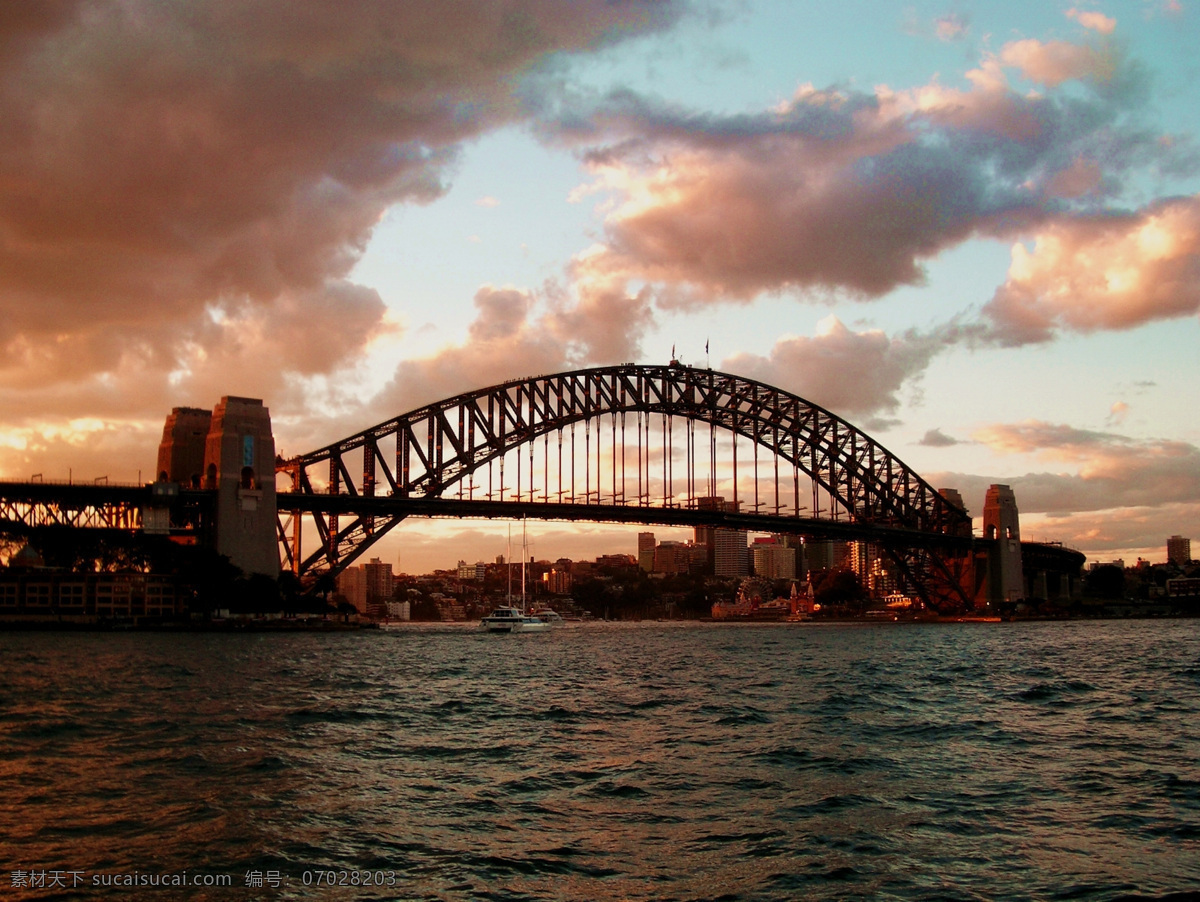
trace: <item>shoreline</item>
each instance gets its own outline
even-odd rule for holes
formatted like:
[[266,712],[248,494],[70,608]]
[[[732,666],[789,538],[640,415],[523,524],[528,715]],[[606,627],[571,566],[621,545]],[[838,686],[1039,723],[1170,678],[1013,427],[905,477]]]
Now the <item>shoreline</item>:
[[[0,632],[185,633],[328,633],[385,632],[414,628],[471,626],[476,621],[391,621],[385,626],[376,621],[348,622],[319,619],[260,619],[184,622],[137,623],[123,621],[72,621],[39,617],[26,619],[0,618]],[[796,627],[830,625],[848,625],[1005,624],[1033,622],[1075,622],[1200,619],[1200,611],[1157,611],[1133,613],[1055,616],[1023,615],[1009,617],[964,614],[959,616],[819,618],[800,621],[776,620],[743,620],[707,618],[600,620],[574,622],[569,626],[576,628],[605,624],[660,623],[739,627],[754,626],[779,626]]]

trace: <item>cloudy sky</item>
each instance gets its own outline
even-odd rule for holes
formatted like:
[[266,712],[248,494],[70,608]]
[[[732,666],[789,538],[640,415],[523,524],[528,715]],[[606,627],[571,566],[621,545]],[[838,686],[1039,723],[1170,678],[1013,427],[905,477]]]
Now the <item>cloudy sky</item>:
[[[152,473],[163,420],[172,406],[212,406],[226,393],[265,399],[282,453],[299,454],[435,399],[521,375],[623,361],[705,363],[767,381],[835,410],[940,486],[957,486],[976,515],[992,481],[1015,487],[1025,538],[1060,540],[1098,559],[1164,558],[1168,534],[1200,535],[1200,57],[1200,6],[1192,0],[1125,0],[1119,3],[850,2],[838,5],[796,0],[348,0],[335,4],[297,0],[32,0],[0,7],[0,477],[132,481]],[[410,571],[503,553],[501,525],[403,523],[383,555]],[[536,531],[539,558],[634,549],[629,530],[546,525]]]

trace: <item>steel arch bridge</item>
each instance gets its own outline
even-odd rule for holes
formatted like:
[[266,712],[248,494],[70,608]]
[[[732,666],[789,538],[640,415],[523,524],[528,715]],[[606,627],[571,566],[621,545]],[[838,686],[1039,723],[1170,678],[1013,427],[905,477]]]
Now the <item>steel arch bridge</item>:
[[[313,452],[277,462],[277,472],[291,478],[291,491],[280,493],[278,532],[284,566],[308,581],[341,571],[406,516],[529,517],[707,526],[862,539],[876,542],[891,556],[912,586],[930,601],[934,582],[959,605],[970,603],[951,562],[979,543],[971,537],[971,517],[880,444],[840,417],[796,395],[750,378],[672,363],[668,366],[619,365],[518,379],[463,394],[413,410]],[[318,547],[305,554],[303,522],[315,529]]]
[[[401,415],[318,450],[279,463],[276,470],[291,477],[292,491],[280,495],[279,535],[283,564],[307,581],[340,572],[406,516],[530,517],[725,527],[871,540],[880,544],[921,595],[942,594],[970,604],[952,563],[973,545],[970,517],[880,444],[842,418],[794,394],[749,378],[672,363],[668,366],[620,365],[518,379],[455,396]],[[305,521],[316,531],[317,547],[306,554],[303,547]]]

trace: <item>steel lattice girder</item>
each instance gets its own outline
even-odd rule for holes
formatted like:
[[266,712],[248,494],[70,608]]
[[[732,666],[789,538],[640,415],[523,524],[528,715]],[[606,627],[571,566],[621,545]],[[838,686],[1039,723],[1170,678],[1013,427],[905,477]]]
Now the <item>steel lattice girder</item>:
[[[147,507],[158,507],[164,502],[155,498],[152,486],[114,486],[110,485],[0,482],[0,525],[10,531],[26,533],[34,529],[65,528],[138,532],[143,529],[143,513]],[[197,532],[213,504],[212,492],[186,490],[168,504],[171,514],[170,529],[175,532]]]
[[52,500],[38,501],[5,499],[0,499],[0,523],[24,530],[49,527],[62,527],[135,531],[141,528],[142,510],[140,505],[124,502],[72,503]]

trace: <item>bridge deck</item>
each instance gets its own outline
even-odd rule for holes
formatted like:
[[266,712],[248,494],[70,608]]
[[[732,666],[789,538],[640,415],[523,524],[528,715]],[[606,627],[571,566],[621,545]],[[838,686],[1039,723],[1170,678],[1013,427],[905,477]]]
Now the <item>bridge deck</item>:
[[804,535],[822,538],[898,543],[910,546],[965,550],[986,548],[994,541],[972,536],[936,534],[911,529],[835,520],[693,508],[522,501],[459,500],[452,498],[405,498],[295,493],[278,493],[277,501],[279,512],[364,515],[386,517],[423,517],[556,520],[692,527],[703,526],[761,532]]

